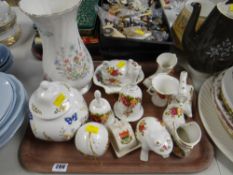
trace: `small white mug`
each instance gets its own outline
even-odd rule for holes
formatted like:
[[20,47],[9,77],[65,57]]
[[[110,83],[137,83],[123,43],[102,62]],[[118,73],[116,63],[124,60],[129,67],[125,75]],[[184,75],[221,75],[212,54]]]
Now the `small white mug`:
[[179,82],[176,78],[166,74],[167,73],[159,73],[159,74],[155,76],[152,80],[152,86],[147,89],[147,91],[152,97],[151,96],[152,103],[156,106],[160,107],[164,107],[168,104],[168,100],[169,96],[177,94],[179,89]]

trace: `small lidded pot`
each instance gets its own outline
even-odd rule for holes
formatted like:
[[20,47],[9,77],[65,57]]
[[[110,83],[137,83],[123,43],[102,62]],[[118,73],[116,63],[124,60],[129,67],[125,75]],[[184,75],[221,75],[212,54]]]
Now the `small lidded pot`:
[[29,102],[30,116],[29,115],[31,129],[36,138],[49,141],[68,141],[73,137],[77,130],[81,125],[87,121],[88,117],[88,108],[86,103],[81,93],[75,89],[68,85],[62,82],[54,82],[42,81],[38,89],[34,92],[30,98]]
[[111,61],[104,61],[103,64],[101,71],[102,80],[105,85],[117,86],[121,86],[123,83],[125,79],[127,72],[127,61],[123,60],[113,60]]
[[101,92],[98,90],[97,89],[94,93],[95,99],[92,100],[89,106],[90,116],[89,114],[90,120],[100,123],[101,123],[107,126],[111,125],[114,122],[115,118],[110,105],[108,101],[105,99],[101,97]]
[[107,150],[109,145],[109,137],[107,128],[103,125],[99,123],[93,122],[89,122],[80,127],[77,132],[75,138],[75,145],[78,151],[85,155],[98,157],[104,155],[104,154]]

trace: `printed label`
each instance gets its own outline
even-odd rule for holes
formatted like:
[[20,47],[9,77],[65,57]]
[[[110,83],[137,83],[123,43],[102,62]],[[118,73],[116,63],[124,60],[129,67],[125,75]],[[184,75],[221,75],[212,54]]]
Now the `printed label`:
[[99,128],[93,125],[87,125],[85,129],[86,129],[86,131],[91,133],[98,134],[99,130]]
[[126,62],[124,61],[119,61],[117,64],[118,69],[119,68],[123,68],[126,64]]
[[55,163],[52,168],[52,172],[67,172],[68,167],[68,163]]
[[230,12],[233,12],[233,4],[230,4],[229,7]]
[[56,98],[53,103],[56,107],[60,108],[60,107],[66,98],[67,97],[63,94],[65,93],[60,93]]
[[146,33],[144,32],[140,29],[136,29],[135,32],[136,34],[143,35]]

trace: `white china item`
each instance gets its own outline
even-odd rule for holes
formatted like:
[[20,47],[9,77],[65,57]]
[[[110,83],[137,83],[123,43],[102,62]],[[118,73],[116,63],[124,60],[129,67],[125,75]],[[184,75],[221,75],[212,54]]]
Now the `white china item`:
[[134,132],[131,126],[127,121],[123,120],[115,120],[115,122],[111,125],[109,126],[109,130],[111,138],[111,143],[113,146],[115,152],[118,157],[121,157],[125,155],[135,148],[138,144],[138,143],[134,134]]
[[115,118],[113,112],[109,103],[107,100],[101,97],[101,92],[98,90],[97,89],[94,93],[95,98],[90,102],[89,107],[90,114],[89,115],[90,120],[101,123],[107,126],[109,126],[114,123]]
[[[105,85],[114,86],[121,86],[132,82],[131,78],[133,71],[133,70],[137,65],[138,67],[138,63],[137,63],[131,59],[127,60],[119,60],[105,61],[103,62],[101,70],[100,70],[102,81]],[[138,78],[138,77],[136,77],[136,82]],[[140,70],[141,72],[141,68],[140,66]],[[137,75],[139,76],[139,74]]]
[[143,84],[148,88],[152,86],[152,80],[157,74],[162,73],[166,73],[168,74],[173,70],[177,63],[177,58],[176,54],[167,52],[160,54],[157,58],[156,60],[157,64],[157,68],[156,72],[147,78],[143,81]]
[[202,134],[200,127],[197,123],[198,122],[191,121],[193,122],[188,122],[177,127],[176,130],[174,127],[173,135],[172,135],[175,142],[176,143],[174,147],[174,154],[180,157],[187,157],[194,147],[196,145],[200,142]]
[[93,122],[89,122],[80,127],[77,132],[75,138],[75,145],[78,151],[79,151],[85,155],[98,157],[104,155],[109,145],[109,137],[108,132],[105,126],[99,123]]
[[137,78],[140,72],[141,68],[142,67],[137,64],[135,64],[131,71],[132,73],[130,76],[131,82],[127,85],[122,88],[119,94],[118,100],[114,105],[114,112],[117,117],[122,120],[127,120],[125,121],[131,122],[139,120],[143,115],[144,114],[144,110],[141,101],[142,103],[142,91],[138,85],[136,83]]
[[222,78],[221,83],[221,88],[222,94],[224,98],[225,102],[226,101],[225,103],[227,103],[229,110],[233,111],[233,67],[230,67],[230,68],[226,70]]
[[232,138],[225,129],[221,123],[219,119],[220,115],[214,103],[214,99],[210,98],[212,96],[213,80],[216,77],[209,77],[204,83],[200,89],[198,96],[198,111],[200,115],[201,120],[208,134],[212,140],[222,153],[232,162],[233,162],[233,149],[232,144],[233,146],[233,140]]
[[77,11],[82,0],[71,0],[67,1],[61,0],[52,1],[48,0],[20,0],[19,5],[20,9],[34,21],[37,26],[40,36],[42,40],[43,52],[43,61],[42,63],[45,76],[46,79],[56,81],[63,81],[80,90],[81,93],[86,93],[89,89],[91,85],[91,80],[93,76],[94,70],[92,59],[80,36],[77,25],[76,19],[77,15]]
[[179,82],[176,78],[171,76],[164,73],[160,73],[152,79],[152,84],[147,91],[151,96],[151,100],[154,105],[158,107],[165,107],[168,103],[170,96],[179,94],[178,93],[179,87]]
[[148,161],[149,151],[152,151],[161,156],[164,158],[170,157],[169,156],[172,151],[173,147],[173,142],[170,135],[165,126],[164,126],[154,117],[145,117],[142,119],[137,123],[136,134],[137,139],[141,142],[141,149],[140,160],[144,161]]
[[201,138],[202,133],[201,132],[200,126],[195,122],[194,121],[190,122],[186,122],[185,119],[184,115],[184,111],[181,104],[177,102],[178,103],[172,103],[168,105],[163,114],[162,120],[169,132],[172,136],[176,144],[175,143],[175,148],[173,151],[177,156],[182,157],[188,156],[191,151],[196,144],[198,144]]
[[188,74],[186,71],[182,71],[180,74],[180,80],[179,89],[178,93],[175,98],[180,104],[183,110],[185,115],[191,118],[192,116],[192,101],[194,89],[193,85],[187,84],[187,80]]
[[30,124],[33,134],[38,138],[43,140],[52,141],[66,141],[71,139],[74,135],[77,130],[88,118],[88,108],[86,103],[81,93],[75,89],[68,85],[62,82],[54,82],[42,81],[39,87],[32,95],[29,101],[30,117]]
[[[93,77],[93,80],[94,84],[100,87],[104,88],[105,93],[108,94],[115,94],[120,92],[122,87],[126,85],[127,83],[127,81],[124,81],[122,85],[121,83],[120,86],[108,85],[104,84],[102,80],[102,77],[101,72],[103,64],[99,65],[96,69]],[[141,70],[139,74],[139,76],[137,80],[137,84],[141,82],[144,78],[144,74],[142,70]]]

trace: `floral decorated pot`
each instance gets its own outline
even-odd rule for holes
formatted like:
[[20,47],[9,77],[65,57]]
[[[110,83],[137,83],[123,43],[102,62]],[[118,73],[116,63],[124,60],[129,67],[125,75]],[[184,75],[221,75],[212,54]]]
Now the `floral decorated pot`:
[[90,115],[89,116],[90,120],[94,121],[99,123],[106,124],[106,126],[108,126],[112,124],[114,122],[115,118],[113,112],[109,103],[107,100],[101,97],[101,92],[98,90],[96,90],[94,94],[95,98],[96,99],[92,100],[89,106]]
[[165,126],[161,124],[159,120],[154,117],[144,117],[144,118],[140,120],[137,124],[136,131],[136,135],[137,139],[141,142],[142,147],[140,156],[140,160],[144,161],[148,161],[148,155],[150,150],[161,156],[164,158],[170,157],[169,156],[172,151],[173,147],[173,142],[170,135]]
[[106,152],[109,145],[109,137],[108,132],[105,126],[99,123],[93,122],[89,122],[80,127],[76,134],[75,139],[75,145],[77,149],[78,150],[85,155],[93,156],[97,157],[101,156]]
[[[104,61],[101,68],[101,77],[102,81],[105,85],[116,86],[122,86],[127,84],[128,83],[132,82],[131,77],[135,68],[139,67],[138,63],[137,63],[131,59],[127,60],[129,61],[124,60],[120,60]],[[141,71],[141,69],[140,68],[139,73],[144,74]],[[138,77],[139,79],[139,74],[138,75],[137,79]]]
[[29,103],[30,115],[29,117],[30,121],[30,125],[34,136],[40,139],[50,141],[66,141],[71,139],[74,135],[79,127],[84,123],[85,123],[88,117],[88,109],[85,101],[83,97],[80,92],[68,85],[64,83],[60,82],[54,82],[42,81],[38,89],[34,92],[30,98]]

